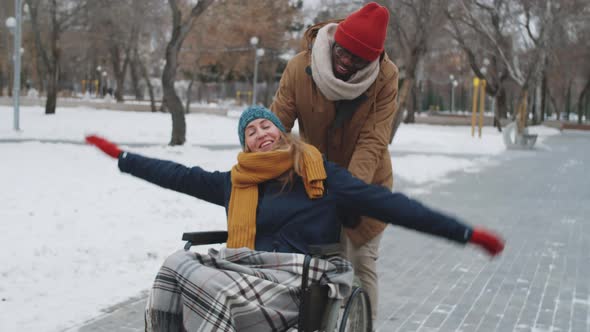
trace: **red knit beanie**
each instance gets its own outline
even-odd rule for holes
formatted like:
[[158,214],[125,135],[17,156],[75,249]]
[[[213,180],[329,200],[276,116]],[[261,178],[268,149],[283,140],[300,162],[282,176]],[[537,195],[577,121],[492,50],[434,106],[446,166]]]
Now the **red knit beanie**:
[[389,13],[386,8],[372,1],[357,11],[352,13],[343,21],[339,23],[335,33],[335,41],[343,47],[355,55],[369,61],[373,61],[378,58],[383,51],[389,17]]

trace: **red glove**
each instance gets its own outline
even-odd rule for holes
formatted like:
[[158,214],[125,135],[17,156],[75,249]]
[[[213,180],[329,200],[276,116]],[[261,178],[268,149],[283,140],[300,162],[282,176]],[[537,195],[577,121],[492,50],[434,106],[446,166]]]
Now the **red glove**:
[[94,145],[107,154],[112,157],[118,159],[119,155],[123,152],[117,145],[101,137],[93,135],[89,135],[91,136],[86,136],[86,142],[90,144]]
[[469,242],[480,246],[488,252],[491,256],[495,256],[504,250],[504,243],[503,239],[487,230],[477,228],[473,230],[472,235]]

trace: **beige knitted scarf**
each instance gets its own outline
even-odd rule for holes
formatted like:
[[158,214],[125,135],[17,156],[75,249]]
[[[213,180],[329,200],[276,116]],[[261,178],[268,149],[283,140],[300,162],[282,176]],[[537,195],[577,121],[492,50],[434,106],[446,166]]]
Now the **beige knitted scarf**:
[[366,67],[352,75],[348,81],[344,81],[335,77],[333,72],[332,65],[331,51],[334,40],[334,35],[337,27],[337,23],[330,23],[319,29],[314,43],[312,49],[311,60],[312,78],[322,93],[327,99],[332,101],[339,100],[351,100],[356,98],[366,91],[375,81],[379,72],[379,58],[372,62]]

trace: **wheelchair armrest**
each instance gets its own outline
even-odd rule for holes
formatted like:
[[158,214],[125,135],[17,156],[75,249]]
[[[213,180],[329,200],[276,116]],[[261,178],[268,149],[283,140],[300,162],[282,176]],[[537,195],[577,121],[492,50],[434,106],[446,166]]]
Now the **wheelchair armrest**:
[[308,247],[308,251],[310,255],[315,256],[325,257],[328,256],[335,256],[341,254],[341,252],[342,248],[340,243],[332,243],[332,244],[310,245]]
[[187,242],[185,246],[185,250],[188,250],[191,246],[196,245],[205,245],[210,244],[225,243],[228,238],[228,231],[206,231],[204,232],[191,232],[183,233],[182,240]]

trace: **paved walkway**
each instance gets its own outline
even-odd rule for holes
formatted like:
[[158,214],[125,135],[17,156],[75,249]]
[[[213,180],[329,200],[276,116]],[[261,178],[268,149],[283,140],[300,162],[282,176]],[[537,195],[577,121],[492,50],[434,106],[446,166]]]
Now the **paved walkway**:
[[381,249],[381,277],[380,318],[375,326],[384,331],[589,331],[590,279],[590,179],[587,172],[590,161],[590,133],[568,132],[548,140],[549,150],[508,152],[502,156],[502,166],[488,169],[481,173],[463,175],[451,184],[439,187],[437,192],[423,197],[430,204],[453,212],[474,224],[480,224],[499,231],[507,238],[507,248],[502,257],[491,262],[471,248],[464,250],[434,239],[425,241],[422,236],[389,228]]
[[[506,252],[498,259],[490,260],[475,247],[462,248],[449,242],[393,227],[388,228],[383,238],[379,263],[381,286],[380,290],[379,319],[374,323],[378,331],[585,331],[590,331],[590,178],[588,174],[590,162],[590,133],[568,132],[547,140],[548,148],[532,151],[510,151],[500,157],[499,166],[491,167],[480,173],[456,175],[454,182],[436,187],[435,192],[417,197],[430,205],[454,213],[473,224],[482,225],[501,232],[507,240]],[[142,331],[145,298],[141,297],[113,307],[101,317],[68,331]],[[397,183],[397,188],[402,190],[410,186],[406,183]]]

